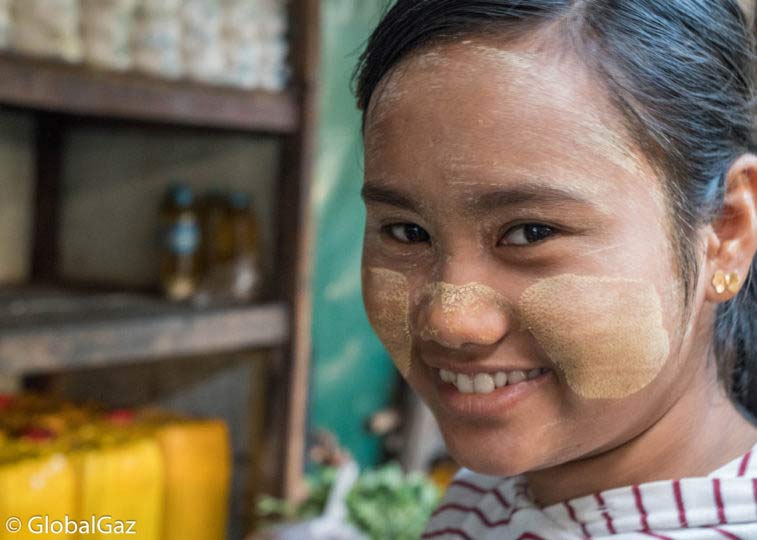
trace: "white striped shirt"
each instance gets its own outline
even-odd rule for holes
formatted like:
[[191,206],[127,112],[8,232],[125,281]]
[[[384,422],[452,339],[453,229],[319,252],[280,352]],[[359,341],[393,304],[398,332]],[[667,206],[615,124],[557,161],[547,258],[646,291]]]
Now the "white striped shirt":
[[432,515],[422,538],[438,540],[580,540],[588,539],[637,540],[757,540],[757,445],[751,451],[705,477],[653,482],[608,490],[541,508],[535,505],[529,494],[527,483],[524,477],[505,478],[481,475],[463,468],[456,474],[441,503]]

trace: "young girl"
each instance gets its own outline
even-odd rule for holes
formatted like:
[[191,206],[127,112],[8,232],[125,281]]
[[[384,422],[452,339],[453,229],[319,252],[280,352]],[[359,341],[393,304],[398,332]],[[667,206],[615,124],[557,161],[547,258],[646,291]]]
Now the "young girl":
[[757,430],[749,420],[757,402],[757,279],[752,279],[757,241],[757,165],[751,115],[753,38],[737,0],[398,0],[371,36],[357,72],[357,95],[364,114],[366,228],[363,259],[363,295],[370,321],[404,377],[434,413],[451,454],[463,467],[428,525],[423,538],[549,540],[593,538],[634,539],[757,539]]

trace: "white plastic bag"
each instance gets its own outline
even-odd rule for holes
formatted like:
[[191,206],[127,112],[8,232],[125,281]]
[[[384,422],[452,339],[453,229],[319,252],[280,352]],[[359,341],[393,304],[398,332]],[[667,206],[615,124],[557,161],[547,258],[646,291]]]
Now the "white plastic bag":
[[339,469],[323,515],[315,519],[291,525],[285,525],[266,531],[262,538],[266,540],[367,540],[367,537],[348,522],[348,511],[346,505],[346,497],[358,478],[359,474],[359,466],[351,460],[342,465]]

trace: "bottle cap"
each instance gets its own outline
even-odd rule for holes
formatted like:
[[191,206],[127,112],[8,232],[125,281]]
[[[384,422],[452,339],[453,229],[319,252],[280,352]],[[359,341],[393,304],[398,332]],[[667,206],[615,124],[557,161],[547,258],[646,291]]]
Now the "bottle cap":
[[186,183],[173,183],[169,189],[169,196],[177,206],[184,208],[189,207],[193,203],[194,197],[192,190]]

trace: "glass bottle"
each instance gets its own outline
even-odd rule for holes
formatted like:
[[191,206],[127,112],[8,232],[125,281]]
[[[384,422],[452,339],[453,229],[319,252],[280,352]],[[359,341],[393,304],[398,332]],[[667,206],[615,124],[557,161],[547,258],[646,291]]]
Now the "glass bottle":
[[250,195],[240,192],[232,192],[228,198],[229,212],[233,243],[233,258],[234,270],[231,285],[231,294],[237,301],[249,301],[257,295],[261,279],[259,266],[258,220],[252,207]]
[[233,239],[230,225],[229,212],[227,198],[224,192],[218,189],[207,192],[201,199],[199,205],[199,216],[201,228],[201,235],[200,258],[201,270],[204,276],[212,276],[217,268],[229,262],[233,257]]
[[189,299],[196,290],[199,277],[199,249],[200,231],[197,213],[195,209],[193,192],[186,184],[178,183],[170,187],[161,205],[160,215],[162,238],[162,247],[160,271],[161,284],[165,297],[173,301],[181,301]]

